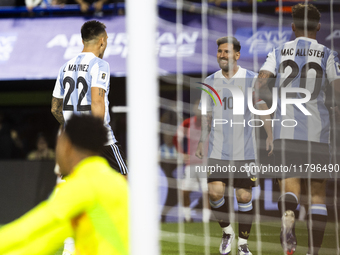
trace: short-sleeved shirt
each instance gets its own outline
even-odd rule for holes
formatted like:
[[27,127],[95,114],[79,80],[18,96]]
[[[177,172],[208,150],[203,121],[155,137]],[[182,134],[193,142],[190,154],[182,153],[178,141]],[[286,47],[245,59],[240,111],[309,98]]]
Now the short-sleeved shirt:
[[98,255],[107,254],[128,255],[128,186],[124,177],[111,169],[105,159],[97,156],[93,156],[82,160],[74,169],[73,173],[66,177],[66,181],[58,185],[49,199],[43,202],[31,211],[12,223],[1,228],[0,235],[2,242],[0,249],[0,254],[11,254],[24,255],[33,253],[37,255],[49,254],[60,245],[66,237],[74,236],[76,252],[83,255]]
[[[253,160],[257,158],[256,153],[256,148],[255,129],[247,124],[254,117],[248,106],[248,89],[254,90],[253,89],[257,74],[239,66],[238,70],[231,79],[226,79],[220,70],[209,76],[205,79],[205,83],[213,87],[219,95],[222,101],[222,105],[218,103],[215,104],[213,100],[206,92],[202,91],[201,104],[205,99],[202,98],[204,97],[208,98],[207,111],[212,111],[212,120],[211,129],[209,137],[209,141],[208,158],[212,158],[222,160]],[[232,93],[225,85],[238,87],[244,97],[244,115],[237,115],[233,114],[235,104]],[[213,122],[218,119],[225,121],[229,121],[225,124],[218,124],[214,126]],[[264,103],[262,100],[257,103]]]
[[[303,104],[312,115],[306,115],[294,104],[287,104],[286,115],[282,115],[281,102],[281,96],[278,97],[277,109],[273,119],[279,119],[274,124],[274,140],[281,139],[291,139],[324,143],[329,143],[330,139],[330,125],[329,112],[325,105],[325,90],[327,85],[333,81],[340,78],[340,66],[339,59],[336,52],[332,51],[323,45],[318,43],[316,40],[304,37],[299,37],[292,41],[288,42],[270,52],[261,70],[265,70],[270,72],[277,76],[275,84],[277,88],[287,87],[302,88],[308,89],[311,93],[311,98],[307,103]],[[293,123],[286,125],[282,125],[282,121],[291,119],[297,121],[296,127],[287,127],[296,125]],[[287,97],[296,98],[301,98],[305,96],[300,93],[296,93]]]
[[110,68],[107,62],[97,57],[91,52],[77,54],[78,55],[64,64],[60,69],[53,93],[53,97],[63,99],[63,115],[66,123],[72,114],[91,114],[91,87],[98,87],[106,90],[105,97],[105,105],[104,126],[106,127],[108,134],[108,141],[106,145],[114,144],[116,141],[115,137],[110,125],[109,103],[108,96],[110,88]]

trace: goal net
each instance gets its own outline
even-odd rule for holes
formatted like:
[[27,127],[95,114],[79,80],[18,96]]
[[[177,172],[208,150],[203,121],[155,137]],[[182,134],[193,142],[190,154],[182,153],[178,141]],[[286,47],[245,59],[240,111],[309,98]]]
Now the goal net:
[[[293,3],[281,0],[275,1],[203,1],[164,0],[158,2],[158,11],[156,45],[156,52],[158,57],[159,107],[159,131],[157,180],[150,182],[144,177],[143,185],[157,185],[158,195],[159,230],[147,229],[157,234],[160,246],[158,252],[162,254],[218,254],[222,233],[216,214],[211,212],[211,208],[214,204],[208,190],[207,177],[211,176],[211,158],[218,158],[210,146],[220,146],[220,159],[225,160],[222,154],[236,154],[239,149],[246,155],[247,145],[237,137],[233,137],[233,130],[246,130],[245,125],[253,132],[254,163],[257,167],[252,177],[256,185],[252,189],[252,197],[253,219],[250,233],[246,233],[249,248],[253,254],[270,254],[283,252],[280,241],[281,217],[278,207],[278,203],[281,193],[277,178],[295,177],[279,169],[280,174],[264,175],[262,166],[274,167],[279,155],[268,156],[266,140],[267,133],[259,115],[253,114],[250,121],[243,115],[238,119],[230,120],[225,117],[223,110],[240,110],[239,97],[233,92],[231,97],[223,96],[224,77],[220,77],[221,88],[212,86],[207,77],[221,69],[217,60],[220,49],[215,40],[227,36],[233,36],[240,42],[241,48],[237,65],[257,74],[271,51],[289,41],[295,40],[291,14]],[[314,242],[309,237],[307,226],[314,224],[307,216],[310,212],[312,203],[312,184],[316,178],[314,173],[323,173],[320,178],[330,177],[326,180],[326,190],[327,224],[320,253],[329,254],[340,254],[339,241],[339,207],[338,203],[339,189],[339,156],[337,148],[340,141],[338,131],[339,115],[334,94],[331,86],[325,86],[322,91],[327,112],[314,127],[324,127],[324,118],[329,118],[329,148],[331,159],[327,165],[314,164],[312,148],[308,145],[306,166],[290,165],[288,170],[305,173],[301,176],[306,184],[299,199],[299,204],[295,211],[295,231],[297,238],[296,254],[306,254],[308,250],[308,242]],[[340,3],[335,1],[316,1],[311,2],[321,11],[321,28],[316,38],[319,43],[336,52],[340,52],[340,22],[338,12]],[[240,176],[235,173],[223,174],[218,178],[225,178],[224,202],[228,204],[228,208],[225,212],[235,233],[235,239],[232,245],[232,254],[237,254],[239,235],[239,224],[244,222],[242,211],[243,204],[238,201],[239,192],[233,188]],[[203,159],[199,160],[196,155],[198,145],[201,140],[202,119],[207,119],[208,131],[220,132],[222,136],[212,141],[212,135],[208,134],[202,146]],[[203,98],[215,106],[220,106],[221,112],[212,118],[208,118],[210,108],[204,105]],[[243,96],[247,94],[248,90],[243,91],[240,84],[252,84],[248,77],[235,80],[234,86],[239,88]],[[289,153],[281,153],[281,162],[289,161]],[[236,166],[239,159],[236,157],[229,160],[229,166]],[[129,129],[128,140],[138,127]],[[133,162],[136,157],[129,152],[129,162]],[[139,140],[134,136],[136,140],[129,141],[129,148]],[[302,152],[296,148],[290,152],[297,155]],[[324,54],[316,52],[300,52],[301,54]],[[138,199],[138,191],[132,194],[132,199]],[[289,87],[295,77],[292,77],[285,86]],[[293,75],[293,67],[289,66],[287,70]],[[313,93],[313,89],[306,84],[305,88]],[[285,197],[280,202],[285,210]],[[272,102],[264,100],[270,109]],[[133,112],[137,109],[129,106],[129,111]],[[140,155],[149,153],[146,148]],[[225,135],[230,141],[222,141]],[[295,119],[295,124],[299,124],[300,119]],[[129,41],[129,45],[140,42]],[[138,169],[131,169],[131,175]],[[307,1],[293,1],[295,2],[310,3]],[[234,126],[230,125],[232,121],[237,122]],[[143,224],[135,220],[133,224]],[[312,76],[317,72],[314,67]],[[150,43],[154,37],[148,37]],[[137,179],[131,185],[136,185]],[[246,99],[244,105],[248,107]],[[273,112],[270,117],[275,118]],[[307,126],[308,130],[314,126]]]

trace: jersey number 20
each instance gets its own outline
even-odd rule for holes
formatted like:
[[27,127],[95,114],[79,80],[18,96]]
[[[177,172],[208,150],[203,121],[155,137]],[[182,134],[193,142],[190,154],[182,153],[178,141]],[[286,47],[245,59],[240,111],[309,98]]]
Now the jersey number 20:
[[[311,63],[306,63],[301,69],[300,78],[301,76],[300,87],[306,89],[307,85],[307,73],[310,69],[314,69],[316,73],[316,76],[314,80],[313,78],[314,84],[314,88],[312,92],[311,90],[311,98],[310,100],[317,98],[321,89],[323,73],[323,69],[322,68],[319,64],[314,62],[309,62]],[[290,74],[283,82],[280,87],[285,87],[298,77],[299,73],[299,66],[292,60],[284,60],[280,65],[278,69],[279,73],[284,73],[287,67],[291,67],[292,70]],[[291,97],[296,97],[296,93],[292,93]]]

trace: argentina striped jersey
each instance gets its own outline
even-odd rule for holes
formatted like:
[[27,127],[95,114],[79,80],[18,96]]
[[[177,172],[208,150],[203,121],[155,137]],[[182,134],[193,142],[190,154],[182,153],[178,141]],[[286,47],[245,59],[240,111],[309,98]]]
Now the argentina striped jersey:
[[[211,129],[209,137],[209,142],[208,157],[211,158],[223,160],[251,160],[256,159],[256,152],[255,129],[248,125],[248,121],[253,119],[253,115],[250,111],[247,105],[248,96],[247,92],[248,88],[253,88],[257,75],[257,74],[238,66],[238,70],[232,78],[226,79],[223,75],[221,69],[205,79],[205,83],[213,87],[219,95],[222,101],[222,105],[218,103],[215,104],[211,97],[204,91],[202,91],[201,102],[207,99],[207,111],[212,111],[212,120]],[[234,86],[241,90],[244,96],[244,115],[237,115],[233,114],[233,109],[235,104],[232,92],[225,86]],[[223,124],[216,124],[216,120],[222,120]]]
[[[281,102],[281,98],[278,97],[277,109],[274,118],[279,120],[274,122],[274,140],[279,139],[291,139],[309,141],[324,143],[329,143],[330,139],[330,124],[329,113],[325,105],[325,90],[327,85],[336,79],[340,79],[340,68],[339,59],[336,52],[332,51],[323,45],[319,44],[316,40],[304,37],[299,37],[294,40],[286,43],[269,53],[266,61],[260,70],[271,71],[276,77],[275,86],[279,88],[286,87],[291,87],[308,89],[311,94],[311,99],[303,105],[312,115],[306,115],[293,104],[287,104],[287,114],[282,116]],[[296,127],[285,127],[280,123],[286,119],[292,119],[296,121]],[[296,93],[286,97],[297,98],[301,98],[305,95]]]
[[108,96],[110,88],[110,71],[109,64],[105,61],[97,57],[93,53],[88,52],[84,53],[81,53],[63,65],[60,70],[53,93],[53,97],[63,99],[63,115],[66,123],[72,114],[91,114],[91,87],[98,87],[106,90],[105,97],[105,106],[104,125],[108,133],[108,141],[106,145],[114,144],[116,140],[110,125],[109,103]]

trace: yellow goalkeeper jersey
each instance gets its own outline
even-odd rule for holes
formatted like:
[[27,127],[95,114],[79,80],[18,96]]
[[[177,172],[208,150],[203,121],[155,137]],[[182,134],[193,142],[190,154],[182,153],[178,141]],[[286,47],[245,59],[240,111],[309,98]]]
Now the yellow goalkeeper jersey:
[[128,186],[124,177],[110,168],[106,160],[96,155],[83,160],[75,167],[73,173],[66,177],[66,181],[58,185],[49,199],[43,202],[22,217],[0,229],[0,255],[17,255],[38,254],[46,255],[58,249],[66,237],[73,236],[75,240],[76,255],[128,255]]

